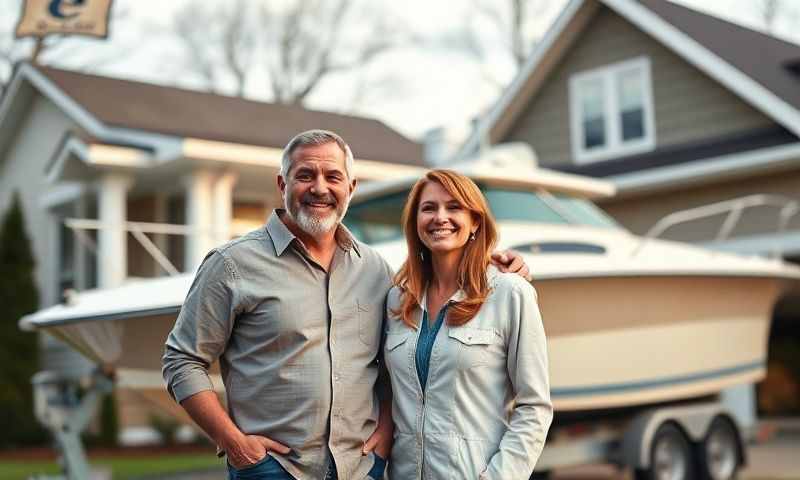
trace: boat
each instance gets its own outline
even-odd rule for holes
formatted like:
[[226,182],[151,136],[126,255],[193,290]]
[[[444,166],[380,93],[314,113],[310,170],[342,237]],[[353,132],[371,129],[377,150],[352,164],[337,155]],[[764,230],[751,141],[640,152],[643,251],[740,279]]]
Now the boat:
[[[472,177],[483,191],[499,224],[499,248],[518,250],[531,268],[548,339],[552,396],[557,412],[574,412],[630,407],[712,395],[730,387],[757,382],[765,376],[768,338],[772,309],[783,293],[800,286],[800,269],[776,259],[742,256],[631,234],[591,202],[615,194],[609,182],[539,168],[529,148],[519,145],[497,146],[476,160],[452,167]],[[118,386],[164,393],[159,369],[164,342],[192,281],[192,273],[169,277],[137,280],[113,289],[80,292],[68,297],[64,303],[21,318],[22,329],[49,331],[107,369],[114,371]],[[399,224],[402,207],[416,177],[361,185],[351,203],[345,222],[355,235],[376,248],[396,270],[407,254]],[[218,375],[212,376],[216,389],[224,389]]]
[[[800,269],[776,259],[729,254],[680,243],[632,235],[591,202],[615,194],[612,183],[538,168],[530,147],[518,143],[495,147],[481,159],[454,167],[472,178],[481,188],[497,221],[499,230],[499,248],[520,251],[531,269],[548,340],[552,400],[558,413],[605,410],[662,403],[717,394],[730,387],[757,382],[765,377],[770,323],[774,306],[783,293],[800,286]],[[373,245],[396,270],[407,256],[400,226],[401,211],[415,178],[366,187],[351,204],[345,222],[352,232]],[[714,205],[682,215],[689,219],[727,211],[729,205]],[[733,209],[766,203],[776,199],[758,196],[731,204]],[[661,231],[671,223],[658,222],[653,232]]]

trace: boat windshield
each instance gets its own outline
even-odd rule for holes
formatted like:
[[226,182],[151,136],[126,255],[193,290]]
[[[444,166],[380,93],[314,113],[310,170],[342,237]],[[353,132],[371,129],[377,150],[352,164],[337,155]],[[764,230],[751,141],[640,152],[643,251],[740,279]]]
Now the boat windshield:
[[[497,188],[479,185],[487,200],[496,220],[529,223],[579,225],[606,228],[619,228],[615,221],[589,201],[560,193],[536,192]],[[350,206],[344,222],[355,236],[366,243],[376,243],[402,238],[400,222],[403,208],[409,193],[408,189],[367,200]]]

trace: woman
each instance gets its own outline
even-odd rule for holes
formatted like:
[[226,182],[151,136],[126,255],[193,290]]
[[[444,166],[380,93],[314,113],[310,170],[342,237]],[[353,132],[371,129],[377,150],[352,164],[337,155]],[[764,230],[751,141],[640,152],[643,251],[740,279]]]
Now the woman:
[[395,439],[389,464],[390,479],[528,479],[540,454],[552,419],[545,338],[533,287],[517,274],[498,273],[490,264],[490,254],[496,241],[496,227],[483,195],[470,179],[453,171],[435,170],[426,174],[412,189],[402,217],[409,255],[396,278],[387,300],[387,334],[383,352],[392,383]]

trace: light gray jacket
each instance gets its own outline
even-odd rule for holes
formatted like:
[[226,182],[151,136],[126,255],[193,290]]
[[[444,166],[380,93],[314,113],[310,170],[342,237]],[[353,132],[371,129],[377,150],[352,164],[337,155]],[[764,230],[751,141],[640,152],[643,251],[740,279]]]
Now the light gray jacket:
[[[426,389],[424,395],[418,380],[415,359],[418,330],[407,327],[392,312],[400,306],[401,291],[395,286],[389,293],[387,301],[387,327],[384,354],[393,390],[393,418],[395,425],[395,438],[389,466],[389,479],[405,480],[528,479],[540,455],[553,415],[549,392],[548,367],[545,335],[533,287],[518,275],[498,273],[492,269],[489,274],[492,293],[477,315],[465,325],[454,327],[444,324],[438,333],[431,356]],[[461,300],[464,292],[457,292],[451,300]]]

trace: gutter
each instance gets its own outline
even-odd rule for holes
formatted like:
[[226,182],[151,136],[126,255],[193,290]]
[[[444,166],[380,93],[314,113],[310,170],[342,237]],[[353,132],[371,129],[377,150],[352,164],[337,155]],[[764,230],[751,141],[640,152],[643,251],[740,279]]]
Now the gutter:
[[677,187],[683,187],[713,183],[723,180],[733,179],[756,173],[762,173],[797,166],[800,162],[800,142],[759,150],[714,157],[689,163],[605,177],[617,186],[618,198],[640,194],[648,194]]

